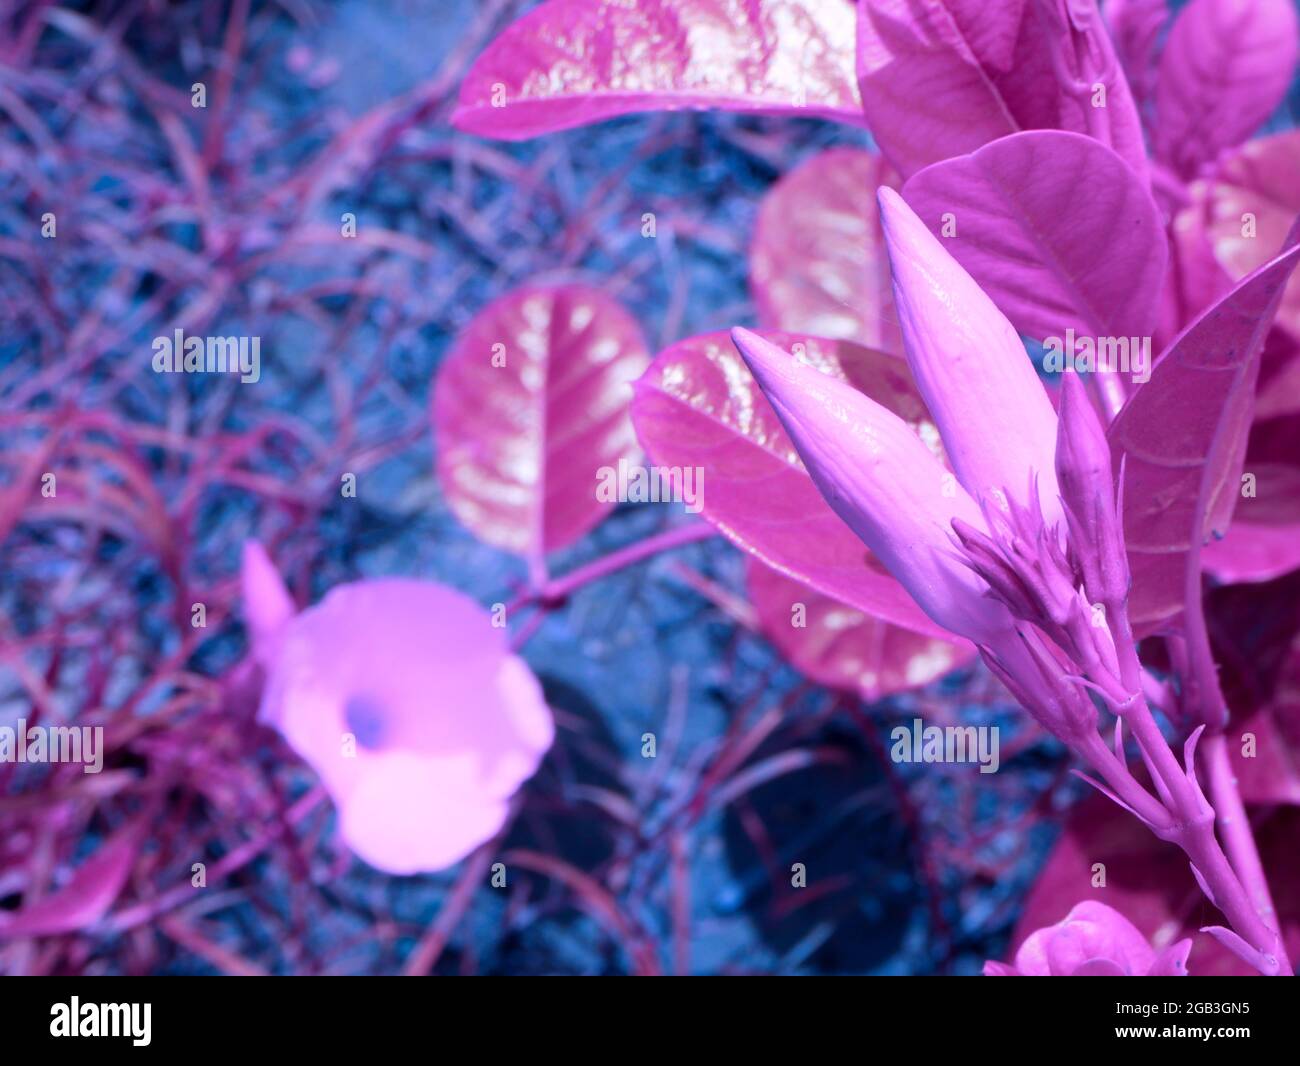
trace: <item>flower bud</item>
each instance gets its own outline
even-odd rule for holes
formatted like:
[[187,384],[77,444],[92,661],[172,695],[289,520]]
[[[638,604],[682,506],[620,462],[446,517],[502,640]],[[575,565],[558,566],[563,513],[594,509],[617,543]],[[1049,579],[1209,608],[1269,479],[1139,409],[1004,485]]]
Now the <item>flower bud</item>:
[[1063,374],[1055,460],[1056,472],[1069,528],[1071,550],[1082,574],[1085,591],[1092,602],[1116,604],[1127,598],[1129,575],[1109,447],[1103,427],[1076,373]]

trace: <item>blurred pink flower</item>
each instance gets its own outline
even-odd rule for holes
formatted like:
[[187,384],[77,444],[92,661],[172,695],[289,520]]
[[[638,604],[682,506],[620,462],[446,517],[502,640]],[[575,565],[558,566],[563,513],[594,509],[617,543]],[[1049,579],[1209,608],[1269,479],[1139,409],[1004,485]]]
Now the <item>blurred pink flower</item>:
[[495,628],[488,613],[465,595],[434,582],[376,578],[332,589],[320,603],[297,614],[277,572],[258,543],[249,542],[243,551],[243,594],[254,654],[268,674],[259,712],[318,773],[338,807],[342,838],[359,857],[387,873],[406,874],[442,869],[457,862],[502,829],[512,795],[534,773],[553,740],[554,723],[537,680],[520,658],[510,652],[504,628]]
[[1037,931],[1030,935],[1019,949],[1012,966],[992,961],[986,962],[984,970],[986,976],[1187,976],[1186,962],[1191,946],[1190,938],[1179,941],[1157,953],[1134,925],[1113,908],[1096,901],[1086,901],[1076,905],[1061,923]]

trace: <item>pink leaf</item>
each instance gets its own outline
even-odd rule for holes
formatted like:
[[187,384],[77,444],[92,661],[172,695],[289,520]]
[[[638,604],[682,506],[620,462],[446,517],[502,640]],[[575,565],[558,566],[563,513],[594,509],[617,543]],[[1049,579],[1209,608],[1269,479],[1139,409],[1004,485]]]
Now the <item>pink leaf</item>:
[[1152,94],[1160,34],[1168,20],[1170,12],[1166,0],[1105,0],[1103,12],[1117,55],[1121,61],[1128,81],[1137,100],[1146,102]]
[[567,285],[555,287],[527,286],[509,292],[478,313],[458,337],[437,375],[432,406],[439,482],[456,517],[486,543],[532,557],[567,546],[588,532],[616,503],[597,500],[598,469],[640,455],[628,415],[630,384],[647,366],[648,354],[638,324],[611,298],[589,286]]
[[[1148,191],[1118,155],[1095,140],[1070,132],[1035,131],[1006,137],[968,155],[935,164],[910,178],[903,196],[1020,331],[1038,339],[1064,336],[1066,328],[1092,338],[1150,338],[1167,256],[1159,213]],[[954,236],[944,236],[946,215],[956,229]]]
[[1297,20],[1293,0],[1193,0],[1178,14],[1163,52],[1156,95],[1155,149],[1158,158],[1186,179],[1225,148],[1239,144],[1260,127],[1284,99],[1297,59]]
[[1126,542],[1134,579],[1129,609],[1135,626],[1145,628],[1173,618],[1183,609],[1186,558],[1199,502],[1203,499],[1204,528],[1194,534],[1203,538],[1226,531],[1239,495],[1239,481],[1251,420],[1260,352],[1283,289],[1300,256],[1293,233],[1284,252],[1242,282],[1188,327],[1156,361],[1149,381],[1139,385],[1108,431],[1116,464],[1126,455],[1123,508]]
[[[1300,413],[1300,344],[1284,329],[1275,327],[1267,339],[1261,357],[1261,367],[1256,400],[1256,420]],[[1283,302],[1287,299],[1288,291],[1284,289]]]
[[874,192],[882,184],[897,188],[900,178],[878,155],[851,148],[834,148],[814,156],[775,184],[761,202],[750,255],[750,283],[762,326],[791,331],[805,331],[828,338],[851,340],[890,352],[902,353],[887,258]]
[[1216,663],[1220,666],[1220,682],[1234,716],[1225,738],[1243,800],[1250,804],[1300,804],[1300,572],[1281,579],[1251,586],[1222,587],[1211,590],[1206,599],[1206,609]]
[[826,596],[750,556],[747,562],[747,589],[763,631],[794,666],[818,683],[872,700],[924,685],[971,661],[975,654],[973,645],[916,633],[876,619],[838,600]]
[[[905,177],[934,162],[974,150],[1001,137],[1029,129],[1066,129],[1103,136],[1138,174],[1145,176],[1147,165],[1140,121],[1108,36],[1091,4],[1072,4],[1071,16],[1089,20],[1085,29],[1071,29],[1059,22],[1064,14],[1053,5],[1015,0],[990,5],[986,0],[859,0],[857,70],[864,114],[881,150]],[[1104,108],[1093,105],[1097,85],[1104,87]],[[1066,88],[1062,76],[1075,83]]]
[[[699,467],[704,471],[703,515],[736,545],[784,573],[871,616],[919,633],[947,638],[826,503],[806,471],[782,425],[725,332],[692,337],[661,352],[637,386],[632,408],[638,436],[657,465]],[[926,440],[939,440],[902,360],[852,344],[767,331],[763,337],[842,377],[919,428]]]
[[[1201,212],[1203,230],[1215,257],[1233,281],[1239,280],[1269,261],[1286,236],[1300,208],[1300,129],[1250,142],[1225,157],[1212,176],[1191,186],[1192,205],[1186,210]],[[1277,324],[1296,340],[1300,340],[1300,276],[1290,281],[1278,311]]]
[[514,141],[640,111],[716,108],[759,113],[808,115],[861,125],[863,121],[854,73],[853,40],[855,14],[848,0],[549,0],[508,27],[478,58],[463,82],[452,124],[468,132]]
[[1293,413],[1261,420],[1256,402],[1256,418],[1250,433],[1243,473],[1253,477],[1248,493],[1243,489],[1226,536],[1207,545],[1202,554],[1205,567],[1222,582],[1258,582],[1272,580],[1300,566],[1300,418]]
[[1211,542],[1203,549],[1202,559],[1205,569],[1221,582],[1230,583],[1267,581],[1300,568],[1300,519],[1281,524],[1258,524],[1237,514],[1223,539]]
[[[1242,720],[1228,739],[1229,751],[1243,801],[1250,804],[1270,805],[1285,804],[1300,806],[1300,703],[1293,703],[1265,708]],[[1246,755],[1246,734],[1250,734],[1254,748],[1252,755]]]
[[105,915],[123,888],[138,853],[140,838],[138,823],[129,823],[103,842],[93,856],[81,863],[63,886],[19,910],[11,916],[0,917],[0,939],[56,935],[74,932],[92,925]]
[[1026,0],[989,6],[981,0],[951,0],[925,5],[911,0],[861,0],[857,28],[857,70],[864,112],[881,150],[905,175],[930,163],[970,150],[1021,128],[999,95],[991,73],[1009,71]]
[[1157,350],[1161,350],[1188,324],[1200,313],[1212,305],[1232,288],[1232,280],[1217,260],[1208,236],[1208,206],[1194,201],[1173,217],[1168,228],[1169,246],[1169,262],[1165,277],[1156,338]]

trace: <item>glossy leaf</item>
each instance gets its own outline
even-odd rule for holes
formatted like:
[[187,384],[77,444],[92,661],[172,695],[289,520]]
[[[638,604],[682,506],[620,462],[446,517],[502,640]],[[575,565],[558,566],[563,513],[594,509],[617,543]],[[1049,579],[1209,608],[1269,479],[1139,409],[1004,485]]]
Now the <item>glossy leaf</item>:
[[[1283,804],[1300,806],[1300,698],[1293,689],[1285,703],[1262,709],[1243,719],[1229,742],[1240,793],[1245,803],[1269,806]],[[1250,733],[1253,751],[1246,757],[1243,737]]]
[[[1147,165],[1140,120],[1111,43],[1093,4],[1071,4],[1071,13],[1085,28],[1067,21],[1057,6],[1017,0],[989,5],[985,0],[859,0],[857,71],[864,112],[881,151],[906,177],[929,164],[974,150],[1001,137],[1029,129],[1062,129],[1102,134],[1138,174],[1145,175]],[[1095,85],[1103,86],[1104,107],[1094,106]],[[1083,89],[1063,86],[1060,72]]]
[[1297,18],[1293,0],[1192,0],[1176,16],[1159,65],[1153,144],[1158,158],[1184,177],[1190,177],[1223,150],[1241,143],[1264,123],[1286,96],[1297,61]]
[[1180,613],[1184,600],[1186,555],[1193,535],[1198,503],[1204,496],[1202,538],[1226,531],[1239,495],[1239,481],[1253,413],[1253,397],[1262,346],[1284,285],[1300,258],[1293,234],[1286,251],[1241,283],[1188,327],[1156,361],[1149,381],[1138,386],[1109,430],[1115,463],[1126,462],[1123,507],[1126,542],[1134,579],[1129,611],[1136,626],[1153,626]]
[[859,125],[863,122],[854,72],[854,9],[847,0],[576,0],[548,0],[512,24],[490,44],[465,76],[453,122],[460,130],[513,141],[647,110],[714,109],[824,117]]
[[989,71],[1009,71],[1026,0],[990,6],[976,0],[949,0],[935,4],[922,4],[909,0],[861,0],[857,29],[857,71],[865,115],[882,152],[905,174],[943,158],[968,151],[1020,128],[1001,100]]
[[1240,795],[1245,803],[1269,807],[1280,805],[1300,806],[1300,690],[1300,672],[1293,667],[1290,672],[1289,690],[1278,697],[1277,703],[1259,709],[1236,724],[1228,743]]
[[747,561],[747,589],[763,631],[792,664],[816,682],[874,700],[890,694],[922,686],[971,661],[976,654],[973,645],[917,633],[884,622],[785,575],[752,556]]
[[[661,352],[637,386],[632,411],[639,438],[656,465],[695,466],[704,470],[703,515],[734,543],[785,574],[830,597],[839,599],[867,614],[918,633],[946,637],[827,504],[809,476],[782,425],[725,332],[692,337]],[[846,342],[765,331],[764,338],[851,382],[913,425],[937,451],[938,436],[902,360]]]
[[[906,200],[1021,332],[1036,338],[1064,337],[1067,329],[1091,338],[1149,338],[1153,330],[1167,254],[1160,216],[1148,190],[1114,152],[1090,138],[1062,131],[1033,131],[1004,138],[973,153],[930,166],[908,180],[902,192]],[[945,236],[945,221],[955,227],[955,235]]]
[[750,256],[750,283],[761,325],[769,328],[806,332],[833,339],[847,339],[896,354],[902,352],[887,260],[874,193],[880,184],[898,188],[900,178],[878,154],[850,148],[833,148],[810,158],[775,184],[760,204]]
[[531,557],[569,545],[587,533],[616,503],[597,500],[598,469],[639,455],[628,412],[632,381],[647,367],[648,354],[638,325],[614,300],[590,286],[568,285],[556,287],[525,286],[506,294],[482,310],[459,335],[437,374],[432,404],[438,480],[456,517],[485,542]]

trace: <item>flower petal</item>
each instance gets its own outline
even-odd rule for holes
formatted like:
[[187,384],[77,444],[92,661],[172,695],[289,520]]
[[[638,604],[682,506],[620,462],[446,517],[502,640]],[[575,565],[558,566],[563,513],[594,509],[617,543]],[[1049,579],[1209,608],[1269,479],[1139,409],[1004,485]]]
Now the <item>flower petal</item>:
[[1129,919],[1112,907],[1094,900],[1086,900],[1074,906],[1065,922],[1080,927],[1091,938],[1090,945],[1096,957],[1104,956],[1120,964],[1129,975],[1144,974],[1155,959],[1155,953],[1148,941]]
[[1187,959],[1192,947],[1191,939],[1187,938],[1170,945],[1161,951],[1156,957],[1147,972],[1147,976],[1188,976]]
[[370,865],[391,874],[408,874],[443,869],[461,860],[500,830],[508,811],[507,799],[480,794],[476,761],[471,757],[430,758],[403,751],[378,756],[373,767],[359,779],[356,787],[341,806],[340,831],[349,848]]
[[477,603],[453,589],[423,580],[377,579],[340,586],[286,624],[263,696],[261,715],[319,775],[340,810],[340,831],[351,849],[378,869],[401,874],[445,868],[494,835],[505,818],[510,798],[535,771],[554,738],[554,724],[538,681],[506,645],[505,633]]
[[251,540],[244,543],[241,566],[241,591],[244,615],[250,634],[250,651],[264,666],[273,661],[281,634],[297,611],[279,572],[260,543]]

